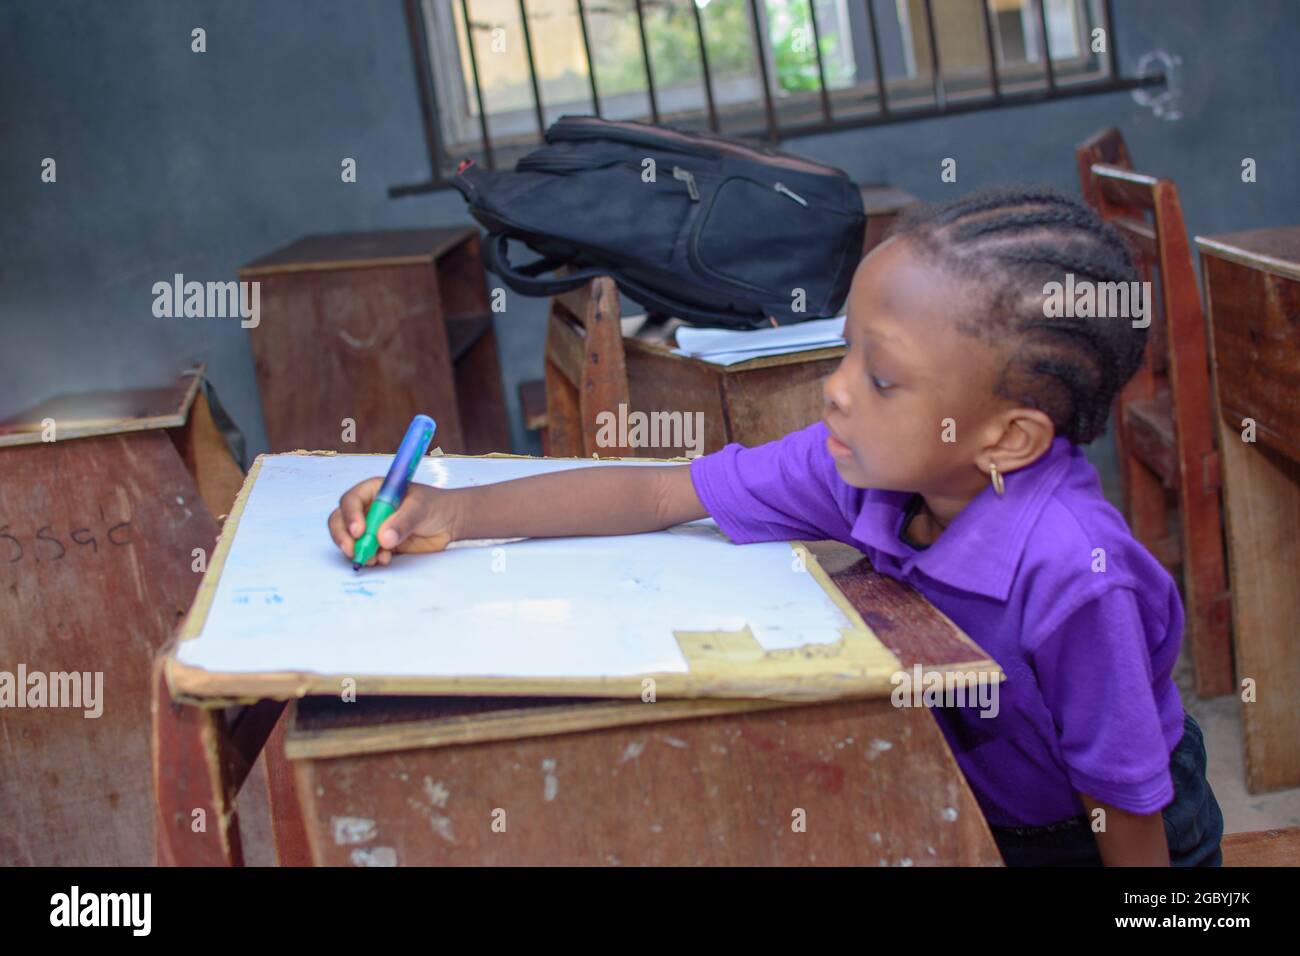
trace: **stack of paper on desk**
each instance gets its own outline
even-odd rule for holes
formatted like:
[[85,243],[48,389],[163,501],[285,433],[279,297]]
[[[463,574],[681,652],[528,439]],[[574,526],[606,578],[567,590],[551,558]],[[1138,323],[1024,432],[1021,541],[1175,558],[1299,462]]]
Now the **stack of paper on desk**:
[[694,357],[713,364],[726,366],[765,356],[787,354],[844,345],[843,332],[845,316],[813,320],[792,325],[744,331],[739,330],[709,329],[684,326],[678,329],[676,354]]

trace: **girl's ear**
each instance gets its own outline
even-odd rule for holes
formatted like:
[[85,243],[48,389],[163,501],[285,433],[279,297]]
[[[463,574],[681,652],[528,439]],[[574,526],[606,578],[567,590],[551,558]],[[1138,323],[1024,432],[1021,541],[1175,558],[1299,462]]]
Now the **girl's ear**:
[[999,427],[994,441],[984,447],[976,464],[987,475],[990,471],[990,463],[996,466],[1001,473],[1005,474],[1030,465],[1048,451],[1055,436],[1055,428],[1051,419],[1040,410],[1024,407],[1018,407],[1004,411],[998,418]]

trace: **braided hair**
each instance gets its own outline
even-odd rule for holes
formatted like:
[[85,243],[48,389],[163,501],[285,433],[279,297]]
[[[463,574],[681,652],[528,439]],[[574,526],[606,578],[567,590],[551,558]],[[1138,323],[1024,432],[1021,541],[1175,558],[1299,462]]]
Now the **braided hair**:
[[1092,282],[1134,282],[1140,279],[1124,239],[1089,208],[1048,188],[984,188],[955,201],[910,209],[900,217],[889,236],[903,238],[945,270],[972,284],[972,299],[955,322],[960,331],[993,345],[1004,357],[995,388],[996,395],[1041,411],[1052,419],[1057,432],[1076,444],[1086,444],[1103,434],[1113,400],[1142,363],[1147,330],[1119,317],[1048,317],[1045,305],[1045,284],[1064,281],[1067,273]]

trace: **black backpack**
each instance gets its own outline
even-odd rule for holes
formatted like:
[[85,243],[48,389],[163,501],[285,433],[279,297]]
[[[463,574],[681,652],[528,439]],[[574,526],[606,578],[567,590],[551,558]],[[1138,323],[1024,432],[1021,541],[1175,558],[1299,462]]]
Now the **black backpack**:
[[[622,292],[650,311],[679,317],[695,324],[743,329],[769,325],[767,315],[784,324],[839,315],[863,249],[865,218],[859,190],[842,170],[783,152],[746,145],[723,137],[634,122],[607,121],[592,116],[564,115],[545,132],[546,145],[522,157],[511,172],[487,171],[468,158],[460,163],[453,182],[467,200],[471,213],[489,232],[483,247],[484,265],[520,295],[547,296],[577,288],[596,276],[611,275]],[[519,268],[508,262],[507,241],[519,238],[544,258]],[[574,271],[558,279],[540,276],[566,263]],[[654,182],[642,179],[653,159]]]

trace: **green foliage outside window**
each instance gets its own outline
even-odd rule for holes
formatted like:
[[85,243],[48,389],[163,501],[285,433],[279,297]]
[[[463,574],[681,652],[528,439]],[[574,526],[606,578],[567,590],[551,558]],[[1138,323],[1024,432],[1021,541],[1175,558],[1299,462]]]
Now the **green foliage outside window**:
[[[702,83],[696,24],[687,0],[643,0],[647,38],[657,88]],[[775,73],[779,89],[793,91],[818,90],[817,61],[811,46],[812,27],[806,0],[765,0],[775,62],[768,65]],[[712,0],[700,10],[705,33],[711,74],[715,78],[740,75],[759,75],[748,0]],[[640,41],[635,22],[615,31],[599,17],[593,17],[593,51],[602,95],[644,90],[645,80]],[[851,70],[836,56],[841,38],[833,32],[828,35],[830,17],[819,17],[820,41],[827,86],[833,89],[851,78]],[[621,14],[619,24],[629,24],[624,11],[619,8],[609,11]],[[819,13],[830,10],[828,5],[819,4]]]

